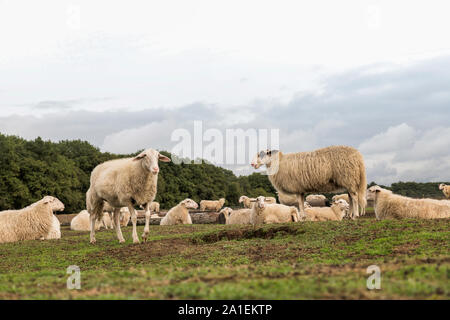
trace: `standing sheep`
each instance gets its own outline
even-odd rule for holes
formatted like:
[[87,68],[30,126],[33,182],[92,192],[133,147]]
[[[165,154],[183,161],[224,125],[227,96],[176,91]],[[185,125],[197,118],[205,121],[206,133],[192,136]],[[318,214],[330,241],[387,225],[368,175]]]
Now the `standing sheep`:
[[299,203],[300,212],[304,213],[304,200],[305,193],[312,192],[337,192],[337,190],[346,189],[350,196],[350,205],[351,217],[354,219],[359,216],[359,207],[364,208],[366,204],[365,196],[367,184],[365,167],[363,158],[360,152],[353,148],[345,146],[333,146],[310,152],[304,152],[284,154],[277,150],[269,151],[271,150],[263,151],[256,155],[251,164],[256,170],[263,165],[266,166],[269,179],[274,187],[279,192],[296,195]]
[[290,207],[280,204],[265,204],[265,197],[259,196],[256,201],[251,210],[251,218],[250,216],[251,224],[254,225],[277,223],[296,222],[298,221],[299,214],[298,210],[294,207]]
[[306,202],[307,202],[313,207],[326,207],[328,203],[327,198],[323,195],[308,195],[306,198]]
[[44,239],[51,238],[54,236],[55,219],[58,219],[53,215],[54,208],[60,208],[61,211],[64,210],[64,204],[58,199],[51,196],[45,196],[43,199],[31,205],[20,210],[9,210],[0,212],[0,243],[21,241],[26,240]]
[[188,209],[198,209],[198,204],[194,201],[190,199],[186,199],[181,201],[178,205],[169,210],[163,218],[160,223],[160,225],[169,225],[188,224],[192,224],[192,222]]
[[225,198],[222,198],[216,201],[210,200],[204,200],[200,201],[200,211],[204,211],[208,210],[212,211],[219,212],[220,210],[223,206],[225,202]]
[[349,208],[349,204],[343,199],[339,199],[334,202],[331,207],[313,207],[305,209],[305,221],[341,221],[348,213]]
[[224,215],[225,219],[225,224],[231,225],[233,224],[246,225],[251,224],[251,209],[246,209],[232,210],[231,208],[227,207],[226,207],[219,212]]
[[390,219],[415,218],[427,219],[450,218],[450,201],[446,200],[424,199],[415,199],[408,197],[393,194],[392,191],[384,189],[378,186],[372,186],[367,191],[367,196],[368,200],[374,200],[374,207],[377,220]]
[[439,186],[439,190],[441,190],[447,199],[450,199],[450,187],[449,185],[441,184]]
[[239,202],[239,203],[243,203],[244,207],[245,208],[249,209],[251,208],[253,204],[252,201],[254,202],[257,199],[255,198],[250,198],[244,195],[240,197]]
[[90,214],[91,228],[90,242],[95,244],[95,220],[101,217],[105,199],[114,209],[114,222],[118,239],[120,243],[125,242],[121,230],[119,221],[120,217],[120,208],[127,207],[131,214],[133,243],[139,243],[136,226],[137,220],[137,215],[134,205],[145,205],[145,225],[142,237],[145,242],[149,232],[150,210],[149,206],[156,196],[157,190],[157,183],[159,170],[158,161],[169,162],[172,160],[153,149],[149,149],[144,151],[135,157],[108,161],[97,166],[91,174],[90,187],[86,195],[87,208]]

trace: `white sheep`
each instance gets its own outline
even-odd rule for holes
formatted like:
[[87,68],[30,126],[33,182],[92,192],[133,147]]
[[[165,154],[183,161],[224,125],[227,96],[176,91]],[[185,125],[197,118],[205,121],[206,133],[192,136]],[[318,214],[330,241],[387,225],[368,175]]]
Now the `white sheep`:
[[[70,225],[70,229],[76,231],[90,231],[90,215],[88,211],[87,210],[83,210],[72,219]],[[98,231],[103,225],[103,218],[100,219],[102,220],[96,220],[95,223],[95,230]]]
[[340,199],[333,202],[331,207],[313,207],[305,209],[305,215],[304,220],[309,221],[341,221],[347,214],[348,216],[349,204],[345,200]]
[[367,191],[367,200],[374,200],[374,207],[377,220],[388,219],[415,218],[427,219],[450,218],[450,201],[446,200],[424,199],[416,199],[395,194],[391,191],[377,186],[372,186]]
[[64,210],[64,204],[58,199],[51,196],[45,196],[43,199],[31,205],[20,210],[8,210],[0,212],[0,243],[9,242],[13,242],[25,240],[46,239],[54,236],[55,220],[56,218],[52,212],[58,207],[60,211]]
[[360,152],[353,148],[345,146],[333,146],[309,152],[304,152],[284,154],[277,150],[269,151],[271,150],[263,151],[256,155],[251,164],[256,170],[264,164],[267,168],[268,177],[275,189],[279,192],[296,195],[299,203],[300,212],[304,212],[304,199],[305,193],[314,192],[337,192],[342,189],[346,190],[350,195],[350,205],[351,217],[354,219],[359,216],[359,207],[364,208],[366,204],[365,194],[367,186],[365,166],[363,158]]
[[250,198],[244,195],[240,197],[239,202],[239,203],[243,203],[244,207],[248,209],[252,207],[253,203],[256,199],[257,198]]
[[91,174],[90,187],[86,194],[86,198],[87,208],[90,214],[91,226],[90,242],[95,244],[95,221],[101,218],[103,208],[105,199],[114,209],[114,224],[116,228],[116,232],[120,243],[125,242],[121,230],[119,221],[120,217],[120,208],[127,207],[131,214],[131,219],[133,227],[132,235],[133,243],[139,243],[136,226],[137,222],[137,215],[134,205],[145,205],[145,224],[144,231],[142,235],[143,240],[146,241],[149,231],[150,213],[150,204],[155,198],[157,191],[157,184],[159,169],[158,161],[168,162],[172,161],[154,149],[149,149],[132,158],[127,158],[108,161],[97,166]]
[[169,210],[160,222],[160,225],[168,225],[189,224],[193,224],[189,213],[189,209],[198,209],[198,204],[194,201],[190,199],[186,199],[181,201],[178,205]]
[[[41,238],[41,240],[61,239],[61,232],[60,228],[61,224],[58,218],[54,215],[53,214],[52,225],[47,236]],[[50,201],[50,202],[53,212],[59,211],[63,211],[64,209],[64,204],[60,201],[55,198],[54,199]],[[29,207],[32,207],[44,200],[45,198],[37,202],[30,205]]]
[[150,205],[150,210],[153,212],[160,212],[160,204],[157,202],[153,201]]
[[200,211],[205,211],[207,210],[219,212],[220,210],[223,206],[225,202],[225,199],[223,198],[220,199],[215,201],[213,200],[204,200],[200,201]]
[[265,204],[265,196],[258,196],[256,201],[251,210],[251,224],[255,226],[255,225],[276,223],[297,222],[299,219],[299,214],[298,210],[294,207],[290,207],[285,205],[279,204]]
[[[349,196],[348,194],[339,194],[332,197],[332,202],[334,202],[340,199],[342,199],[346,201],[348,203],[350,203]],[[365,206],[361,208],[361,214],[362,216],[365,215],[366,211],[366,206]]]
[[450,199],[450,187],[449,185],[441,184],[440,183],[439,188],[443,193],[447,199]]
[[233,224],[246,225],[251,224],[251,209],[244,209],[232,210],[231,208],[227,207],[220,211],[220,213],[224,215],[225,219],[225,224],[231,225]]
[[276,204],[276,200],[275,197],[265,197],[265,203],[268,204]]
[[318,194],[314,194],[312,195],[308,195],[306,198],[306,202],[307,202],[313,207],[323,207],[327,206],[327,198],[323,195]]

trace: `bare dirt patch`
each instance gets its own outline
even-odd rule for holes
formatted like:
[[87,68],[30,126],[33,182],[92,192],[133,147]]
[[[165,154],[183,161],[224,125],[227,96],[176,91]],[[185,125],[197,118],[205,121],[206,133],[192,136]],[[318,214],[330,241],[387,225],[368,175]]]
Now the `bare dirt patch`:
[[293,235],[306,232],[298,229],[294,226],[285,226],[279,226],[266,229],[267,228],[257,228],[257,229],[250,227],[250,228],[230,230],[222,230],[217,232],[204,235],[199,238],[192,239],[193,242],[196,243],[200,240],[200,242],[212,243],[217,242],[224,240],[228,240],[251,239],[255,238],[264,239],[272,239],[279,236],[283,236],[292,234]]

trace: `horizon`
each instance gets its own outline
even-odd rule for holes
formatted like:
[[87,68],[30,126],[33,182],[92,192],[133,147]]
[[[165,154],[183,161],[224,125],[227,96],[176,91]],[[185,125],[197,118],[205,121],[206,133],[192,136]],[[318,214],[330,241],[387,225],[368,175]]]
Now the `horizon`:
[[[386,185],[396,181],[450,181],[450,43],[446,34],[450,26],[444,10],[416,1],[351,1],[351,7],[327,1],[307,5],[284,0],[275,6],[268,2],[230,2],[219,4],[206,1],[161,3],[141,0],[130,6],[122,2],[42,1],[24,6],[22,0],[0,2],[0,34],[5,44],[0,57],[0,132],[30,139],[40,136],[51,141],[77,139],[86,140],[103,151],[124,154],[147,148],[173,150],[176,144],[171,137],[176,130],[185,130],[192,134],[195,121],[202,121],[205,130],[215,130],[222,135],[229,129],[279,130],[279,149],[287,152],[310,151],[331,145],[347,145],[359,149],[365,158],[368,180]],[[237,163],[230,166],[218,164],[240,175],[252,173],[247,166]],[[238,141],[235,147],[256,153],[247,143]],[[224,156],[230,150],[223,146]],[[206,154],[205,159],[216,159]]]

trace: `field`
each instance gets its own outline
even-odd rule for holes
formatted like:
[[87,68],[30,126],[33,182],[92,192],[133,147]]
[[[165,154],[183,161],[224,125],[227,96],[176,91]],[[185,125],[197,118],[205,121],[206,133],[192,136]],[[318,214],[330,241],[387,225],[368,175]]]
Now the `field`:
[[[90,245],[88,233],[72,231],[62,226],[63,239],[47,241],[28,241],[20,243],[0,244],[0,299],[450,299],[450,293],[450,220],[429,220],[375,221],[371,216],[357,221],[329,222],[310,222],[270,225],[259,228],[217,225],[151,226],[151,237],[148,242],[137,245],[131,243],[131,227],[123,228],[126,244],[119,244],[113,230],[104,230],[97,233],[97,245]],[[68,290],[66,286],[68,275],[65,271],[70,264],[81,268],[81,290]],[[381,290],[369,290],[365,287],[368,275],[366,270],[372,264],[381,268]],[[141,235],[143,227],[137,228]]]

